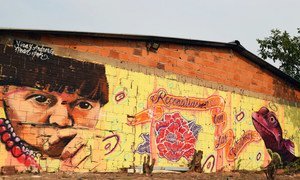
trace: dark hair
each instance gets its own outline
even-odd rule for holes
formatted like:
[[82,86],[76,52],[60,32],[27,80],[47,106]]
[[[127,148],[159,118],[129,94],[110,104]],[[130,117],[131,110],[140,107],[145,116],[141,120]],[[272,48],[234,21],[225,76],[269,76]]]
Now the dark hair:
[[0,85],[7,85],[24,86],[36,88],[42,90],[54,91],[59,92],[76,93],[83,97],[99,101],[102,106],[108,102],[108,84],[105,72],[105,69],[104,65],[87,62],[84,62],[68,58],[61,57],[53,55],[45,60],[32,56],[15,52],[15,48],[7,46],[0,45]]

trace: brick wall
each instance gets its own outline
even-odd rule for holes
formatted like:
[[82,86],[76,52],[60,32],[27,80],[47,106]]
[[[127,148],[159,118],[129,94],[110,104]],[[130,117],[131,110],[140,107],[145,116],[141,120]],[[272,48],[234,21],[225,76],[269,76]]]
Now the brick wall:
[[176,43],[161,41],[157,51],[147,50],[147,40],[139,39],[113,38],[81,35],[25,32],[8,32],[0,34],[0,90],[1,94],[0,113],[0,154],[0,166],[14,166],[20,171],[35,169],[50,172],[59,171],[117,171],[134,167],[140,171],[146,156],[156,159],[155,169],[187,170],[195,150],[203,150],[202,165],[204,172],[225,171],[237,169],[259,170],[261,166],[266,166],[270,159],[267,148],[279,153],[285,164],[293,162],[300,156],[300,109],[299,111],[300,95],[299,87],[295,87],[283,79],[247,59],[232,49]]
[[300,101],[300,93],[299,88],[292,87],[283,80],[252,62],[248,60],[232,50],[228,49],[202,47],[187,45],[181,45],[170,43],[162,43],[157,52],[147,52],[146,46],[146,42],[97,38],[75,37],[67,37],[45,36],[40,39],[46,43],[47,43],[73,49],[82,52],[94,53],[104,57],[108,57],[138,64],[149,67],[158,68],[159,66],[166,71],[178,74],[197,78],[247,90],[298,102]]

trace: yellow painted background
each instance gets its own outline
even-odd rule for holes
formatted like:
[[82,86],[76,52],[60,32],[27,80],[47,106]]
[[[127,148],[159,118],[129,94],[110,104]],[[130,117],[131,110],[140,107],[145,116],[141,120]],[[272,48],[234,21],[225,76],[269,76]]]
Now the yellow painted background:
[[[135,151],[138,146],[144,140],[139,136],[143,133],[149,133],[150,124],[145,124],[137,126],[131,126],[127,125],[127,115],[131,116],[143,110],[147,107],[147,99],[151,93],[160,88],[164,88],[170,94],[177,96],[181,96],[201,98],[206,98],[212,95],[218,95],[224,98],[226,102],[225,111],[227,114],[227,124],[225,130],[232,129],[235,135],[235,140],[239,139],[244,131],[255,129],[252,123],[251,114],[259,109],[263,106],[270,108],[270,103],[277,108],[276,114],[280,122],[283,132],[284,138],[292,140],[295,144],[295,154],[300,157],[300,108],[295,107],[246,96],[231,92],[227,92],[199,86],[195,85],[190,82],[181,82],[171,75],[160,77],[152,75],[147,75],[141,72],[136,72],[114,67],[110,65],[105,65],[109,86],[109,103],[102,108],[97,126],[98,132],[101,135],[102,139],[90,138],[89,144],[92,148],[93,155],[91,161],[96,162],[97,166],[86,163],[80,168],[74,170],[77,171],[118,171],[122,168],[128,168],[134,165],[137,166],[142,166],[145,154],[140,154]],[[181,115],[188,120],[192,120],[202,127],[197,139],[196,148],[204,151],[202,163],[209,155],[217,155],[214,146],[214,131],[215,127],[212,122],[210,111],[197,112],[195,111],[180,111]],[[234,163],[234,169],[260,170],[260,167],[266,166],[269,160],[263,140],[252,143],[245,147]],[[120,137],[120,141],[116,148],[112,153],[105,155],[104,145],[108,144],[102,142],[103,138],[111,135],[116,134]],[[156,162],[156,167],[187,167],[188,161],[183,158],[176,162],[171,162],[164,158],[159,158]],[[60,166],[60,160],[55,160],[48,159],[39,161],[44,171],[58,171]],[[0,144],[0,149],[1,159],[0,166],[14,164],[13,160],[9,158],[3,144]],[[115,102],[115,95],[123,90],[126,94],[126,98],[119,102]],[[245,113],[244,119],[239,122],[235,120],[235,115],[242,111]],[[262,154],[260,160],[256,160],[258,152]],[[1,117],[5,117],[2,112]]]

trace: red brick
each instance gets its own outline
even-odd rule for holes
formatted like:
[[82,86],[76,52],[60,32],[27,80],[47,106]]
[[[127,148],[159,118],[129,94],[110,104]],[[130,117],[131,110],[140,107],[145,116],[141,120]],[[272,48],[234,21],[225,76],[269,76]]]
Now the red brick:
[[108,57],[110,53],[110,50],[105,48],[100,48],[98,51],[99,55],[101,56]]
[[117,59],[119,58],[119,53],[118,52],[114,50],[110,50],[109,58],[110,57]]
[[133,54],[138,56],[142,56],[142,50],[140,49],[134,49]]
[[194,64],[195,60],[194,56],[188,56],[188,57],[187,61],[192,62],[193,62]]

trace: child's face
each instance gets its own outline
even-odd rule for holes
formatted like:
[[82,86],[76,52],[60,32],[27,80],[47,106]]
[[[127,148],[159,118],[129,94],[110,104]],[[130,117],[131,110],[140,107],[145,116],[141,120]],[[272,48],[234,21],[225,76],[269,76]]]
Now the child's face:
[[[9,86],[6,90],[2,89],[3,97],[6,107],[6,113],[12,124],[15,132],[22,139],[32,146],[42,151],[46,152],[43,147],[48,138],[54,133],[57,133],[57,130],[64,128],[78,127],[79,128],[94,128],[97,122],[100,108],[100,103],[97,101],[93,101],[80,96],[75,93],[73,94],[52,92],[26,87]],[[60,141],[70,141],[72,137],[65,136],[69,139],[63,139]],[[67,142],[60,144],[60,146],[65,146]],[[52,151],[47,153],[51,156]]]

